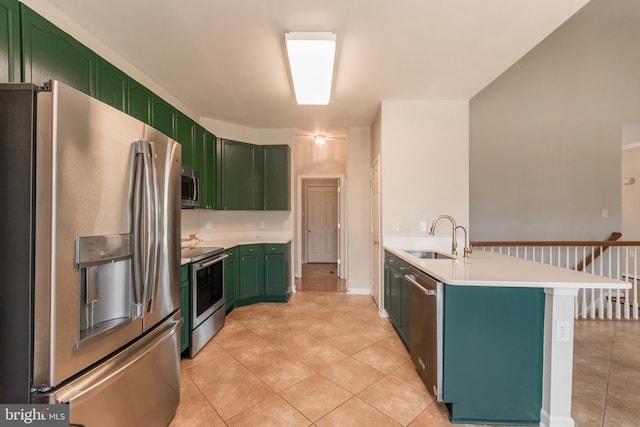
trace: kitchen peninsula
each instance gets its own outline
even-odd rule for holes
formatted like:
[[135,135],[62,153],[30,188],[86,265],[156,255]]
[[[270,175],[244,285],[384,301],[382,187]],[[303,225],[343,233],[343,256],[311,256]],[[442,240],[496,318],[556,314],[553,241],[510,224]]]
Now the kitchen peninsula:
[[[443,308],[440,364],[439,368],[443,379],[439,393],[435,393],[450,409],[452,422],[524,425],[538,425],[548,427],[575,426],[571,413],[573,346],[574,299],[580,288],[627,289],[631,286],[625,282],[484,251],[475,251],[467,258],[455,255],[448,258],[425,259],[412,255],[415,245],[385,244],[386,257],[416,272],[423,272],[441,284],[437,291]],[[410,351],[414,342],[409,342]]]

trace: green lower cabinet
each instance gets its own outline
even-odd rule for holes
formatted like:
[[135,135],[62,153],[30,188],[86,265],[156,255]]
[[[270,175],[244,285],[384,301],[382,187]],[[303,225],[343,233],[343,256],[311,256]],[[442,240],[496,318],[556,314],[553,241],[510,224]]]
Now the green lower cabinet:
[[[225,261],[225,298],[227,306],[227,313],[235,307],[245,306],[259,302],[288,302],[292,292],[290,267],[291,263],[291,243],[285,244],[263,244],[241,245],[233,249],[233,255],[231,255],[232,250],[228,249],[225,251],[230,255]],[[233,295],[232,299],[229,295]]]
[[186,350],[190,345],[190,297],[189,274],[189,264],[181,265],[181,281],[180,294],[181,312],[183,319],[183,323],[180,330],[181,352]]
[[409,338],[409,327],[410,323],[409,314],[409,283],[405,280],[404,275],[410,273],[410,265],[389,252],[385,252],[384,279],[384,293],[385,297],[384,306],[389,316],[390,321],[396,330],[399,336],[408,349],[410,345]]
[[539,425],[542,402],[544,295],[543,288],[470,287],[444,285],[444,307],[443,400],[450,404],[451,422],[458,423],[524,425]]
[[289,259],[290,244],[269,244],[264,246],[265,253],[264,257],[265,261],[265,297],[267,301],[282,302],[287,302],[291,294]]
[[245,302],[257,302],[264,294],[264,250],[260,243],[255,245],[244,245],[239,247],[239,273],[238,300]]
[[238,275],[237,248],[226,249],[225,252],[228,256],[224,261],[224,292],[226,311],[227,314],[235,307],[238,281]]

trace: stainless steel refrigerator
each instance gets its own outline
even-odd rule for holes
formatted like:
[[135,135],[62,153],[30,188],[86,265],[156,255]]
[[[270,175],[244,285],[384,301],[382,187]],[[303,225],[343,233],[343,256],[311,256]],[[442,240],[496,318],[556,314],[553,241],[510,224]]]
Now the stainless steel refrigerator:
[[180,216],[181,145],[142,122],[55,80],[49,88],[39,89],[30,84],[0,84],[0,175],[3,188],[0,192],[0,235],[4,254],[0,259],[0,403],[65,403],[70,405],[70,423],[91,426],[146,426],[167,425],[175,413],[180,397],[179,373],[180,277]]

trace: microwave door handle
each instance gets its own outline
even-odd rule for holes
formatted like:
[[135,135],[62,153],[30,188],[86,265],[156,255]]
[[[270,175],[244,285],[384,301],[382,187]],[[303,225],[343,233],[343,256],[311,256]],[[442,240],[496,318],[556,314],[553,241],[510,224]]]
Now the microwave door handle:
[[198,201],[199,196],[198,193],[199,189],[198,188],[198,180],[194,175],[192,178],[193,186],[194,190],[193,201]]

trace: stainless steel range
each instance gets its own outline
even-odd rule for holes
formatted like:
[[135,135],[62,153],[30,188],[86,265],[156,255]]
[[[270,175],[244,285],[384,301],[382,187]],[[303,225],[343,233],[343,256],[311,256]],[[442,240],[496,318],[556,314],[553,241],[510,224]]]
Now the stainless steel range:
[[204,346],[222,327],[225,321],[224,274],[224,259],[228,257],[224,252],[224,248],[217,247],[182,248],[181,258],[187,258],[191,260],[190,279],[190,328],[191,334],[189,356],[194,357]]

